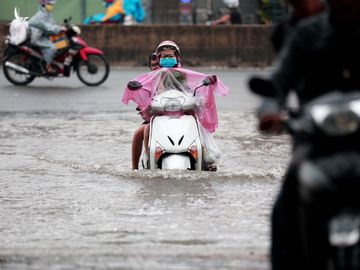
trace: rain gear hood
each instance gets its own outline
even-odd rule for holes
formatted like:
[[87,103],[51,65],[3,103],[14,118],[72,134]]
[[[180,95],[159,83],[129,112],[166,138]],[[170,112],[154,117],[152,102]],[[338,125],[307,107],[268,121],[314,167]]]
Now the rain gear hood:
[[29,25],[31,28],[31,43],[41,48],[45,59],[47,63],[51,62],[56,52],[56,48],[54,44],[49,40],[49,35],[58,34],[61,30],[61,26],[56,24],[54,17],[52,12],[47,12],[45,8],[40,5],[38,11],[29,21]]

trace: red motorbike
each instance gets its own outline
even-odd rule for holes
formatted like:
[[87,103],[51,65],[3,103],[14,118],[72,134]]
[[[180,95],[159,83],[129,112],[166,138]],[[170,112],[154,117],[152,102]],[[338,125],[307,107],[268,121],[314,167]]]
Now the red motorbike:
[[8,42],[4,55],[5,59],[3,63],[3,72],[8,81],[16,85],[26,85],[30,83],[37,77],[53,78],[56,77],[69,77],[72,71],[76,73],[81,82],[89,86],[97,86],[101,84],[107,79],[110,70],[109,65],[101,50],[95,48],[89,47],[85,41],[80,36],[80,27],[70,24],[70,19],[65,19],[64,24],[67,30],[57,35],[51,37],[51,38],[58,50],[51,65],[56,72],[48,73],[46,69],[46,64],[39,48],[32,45],[28,39],[19,45],[15,45]]

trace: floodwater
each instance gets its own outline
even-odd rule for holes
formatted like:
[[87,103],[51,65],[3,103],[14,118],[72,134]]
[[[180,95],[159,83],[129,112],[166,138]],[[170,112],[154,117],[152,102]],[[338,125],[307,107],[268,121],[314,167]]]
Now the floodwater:
[[216,269],[269,270],[268,254],[271,207],[289,158],[289,142],[287,136],[268,137],[260,135],[256,130],[256,120],[253,111],[222,107],[219,111],[219,128],[215,136],[222,153],[217,172],[130,171],[130,146],[133,133],[140,123],[139,117],[130,109],[119,112],[0,112],[0,269],[132,269],[165,270]]

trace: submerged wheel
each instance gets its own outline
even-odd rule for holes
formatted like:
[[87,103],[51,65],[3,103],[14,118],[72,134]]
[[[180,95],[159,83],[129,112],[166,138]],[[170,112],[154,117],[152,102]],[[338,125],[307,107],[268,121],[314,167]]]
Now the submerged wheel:
[[107,78],[109,74],[109,65],[107,61],[102,55],[98,55],[92,54],[93,55],[88,55],[88,59],[87,61],[81,60],[80,61],[77,68],[77,75],[80,80],[80,81],[89,86],[97,86],[103,83]]
[[3,70],[4,74],[8,81],[14,84],[15,85],[26,85],[30,83],[35,79],[35,75],[27,74],[25,70],[29,70],[31,64],[31,60],[28,55],[25,54],[21,52],[16,52],[6,57],[3,63]]

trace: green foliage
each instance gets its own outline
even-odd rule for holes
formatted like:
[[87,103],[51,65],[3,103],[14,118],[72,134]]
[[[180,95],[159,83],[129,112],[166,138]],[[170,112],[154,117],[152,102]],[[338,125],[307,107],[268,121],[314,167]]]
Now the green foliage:
[[284,17],[286,8],[286,0],[260,0],[259,7],[257,11],[257,13],[259,20],[261,24],[270,24],[276,22],[280,20]]

